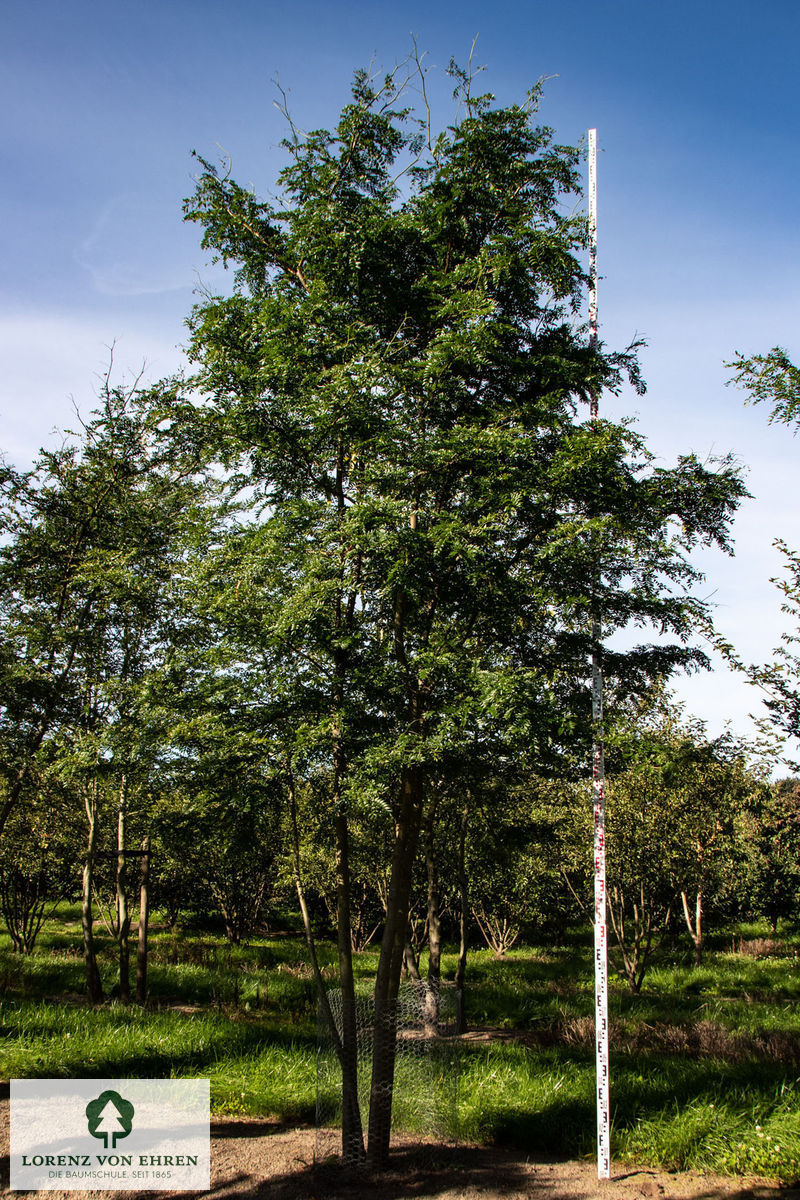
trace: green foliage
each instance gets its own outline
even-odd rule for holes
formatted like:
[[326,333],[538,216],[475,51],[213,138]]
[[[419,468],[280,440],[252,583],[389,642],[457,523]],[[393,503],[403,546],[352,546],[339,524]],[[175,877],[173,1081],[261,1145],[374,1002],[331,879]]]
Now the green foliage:
[[77,819],[67,796],[51,773],[45,769],[31,774],[20,804],[11,812],[4,831],[2,855],[0,862],[0,910],[15,949],[27,954],[33,951],[45,914],[65,897],[76,891],[76,881],[73,862],[77,832]]
[[791,426],[797,424],[800,419],[800,371],[793,363],[784,349],[776,347],[766,354],[746,357],[740,353],[736,354],[734,361],[725,365],[733,372],[731,382],[747,391],[749,400],[754,403],[765,403],[771,406],[769,421],[783,423]]
[[742,854],[737,864],[741,890],[748,898],[750,913],[767,918],[774,932],[780,919],[795,919],[800,911],[800,780],[788,778],[774,783],[759,795],[757,806],[742,818]]
[[[709,922],[730,914],[745,915],[741,906],[743,858],[752,853],[753,839],[759,837],[761,805],[767,793],[761,771],[750,762],[747,749],[728,734],[709,740],[702,723],[689,721],[658,691],[643,704],[628,703],[610,712],[607,729],[606,823],[607,891],[611,929],[610,959],[633,991],[639,990],[658,942],[685,919],[699,963]],[[566,886],[587,917],[592,913],[590,866],[585,848],[591,844],[591,807],[587,787],[559,782],[547,788],[543,816],[549,821]],[[758,911],[754,895],[749,894],[749,913]]]
[[[229,941],[236,945],[255,931],[275,884],[276,860],[281,848],[277,795],[259,775],[241,773],[217,782],[215,789],[207,785],[188,797],[177,793],[164,798],[157,808],[153,824],[156,868],[159,880],[154,891],[156,899],[160,891],[169,893],[176,916],[180,904],[186,912],[220,913]],[[192,862],[192,880],[188,886],[181,882],[187,860]]]
[[[772,725],[781,734],[795,740],[800,739],[800,690],[797,685],[800,674],[800,654],[797,649],[800,639],[795,631],[782,635],[781,644],[776,650],[774,661],[766,666],[749,668],[750,678],[765,692],[765,703]],[[782,611],[793,619],[800,629],[800,553],[793,551],[783,542],[777,541],[776,546],[784,555],[787,578],[772,580],[784,596]]]
[[[781,635],[780,645],[775,649],[773,662],[762,665],[750,665],[743,663],[733,645],[718,636],[715,640],[717,648],[733,669],[741,670],[762,693],[767,717],[761,724],[773,754],[780,753],[792,769],[800,769],[787,755],[786,740],[796,741],[800,739],[800,689],[797,682],[800,677],[800,634],[790,631]],[[771,580],[783,595],[782,612],[790,617],[800,629],[800,553],[793,551],[779,538],[774,544],[784,557],[786,577]]]
[[486,793],[471,820],[467,859],[470,904],[484,940],[497,955],[504,954],[522,933],[525,941],[557,928],[559,911],[563,914],[561,924],[566,925],[561,847],[557,845],[558,806],[562,803],[567,807],[586,805],[585,790],[571,787],[568,783],[548,786],[543,780],[507,789],[506,779],[495,780],[495,787]]
[[[379,86],[361,73],[335,129],[290,138],[280,204],[258,200],[206,162],[186,212],[203,227],[203,244],[237,266],[234,295],[205,300],[189,322],[207,404],[197,414],[212,444],[270,506],[260,529],[247,537],[235,584],[239,600],[265,613],[261,629],[282,658],[282,683],[301,682],[306,721],[336,706],[353,770],[367,742],[391,770],[413,757],[421,762],[457,745],[470,707],[503,704],[503,718],[525,713],[544,750],[560,719],[545,679],[560,669],[563,705],[583,692],[575,673],[588,656],[590,592],[610,630],[636,619],[685,636],[700,609],[680,589],[696,578],[682,552],[694,540],[726,541],[725,525],[743,489],[729,464],[715,474],[688,458],[674,470],[650,469],[642,442],[624,426],[578,424],[574,411],[593,389],[616,386],[634,358],[591,351],[580,327],[569,324],[586,282],[578,257],[585,244],[584,220],[563,215],[560,199],[577,189],[578,151],[553,144],[551,132],[532,123],[535,103],[494,109],[487,98],[423,151],[394,77]],[[608,656],[608,674],[640,675],[692,657],[679,647]],[[423,154],[400,193],[394,180],[403,152]],[[528,668],[524,692],[510,703],[512,676]],[[402,714],[410,688],[425,720]],[[345,691],[333,701],[329,681],[345,672]],[[602,581],[592,584],[597,561],[605,563]],[[665,576],[678,585],[677,594],[662,587]]]

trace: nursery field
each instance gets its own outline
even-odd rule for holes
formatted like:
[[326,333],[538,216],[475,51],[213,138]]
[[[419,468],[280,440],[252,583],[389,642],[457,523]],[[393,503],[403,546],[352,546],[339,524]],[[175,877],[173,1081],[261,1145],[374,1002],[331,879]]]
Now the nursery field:
[[[153,930],[147,1007],[123,1006],[113,1000],[91,1008],[84,998],[79,912],[65,908],[43,928],[33,955],[13,954],[8,940],[0,940],[0,1077],[210,1077],[213,1113],[220,1118],[257,1118],[310,1126],[315,1120],[317,1023],[315,991],[301,938],[290,933],[254,938],[247,946],[231,947],[218,934],[197,928]],[[612,975],[610,1002],[612,1058],[612,1147],[614,1160],[670,1169],[758,1175],[792,1184],[800,1179],[800,934],[789,927],[770,937],[764,926],[743,926],[711,940],[704,964],[696,968],[682,952],[656,960],[638,996]],[[534,1160],[591,1159],[594,1153],[594,1062],[591,951],[588,939],[577,935],[562,947],[517,947],[500,960],[483,949],[470,953],[466,1002],[469,1032],[458,1040],[455,1141],[524,1150]],[[374,974],[378,955],[369,949],[356,955],[356,970],[365,990]],[[110,940],[100,948],[100,969],[112,977],[114,947]],[[334,948],[321,943],[321,954],[333,977]],[[444,954],[444,976],[452,976],[456,958]]]

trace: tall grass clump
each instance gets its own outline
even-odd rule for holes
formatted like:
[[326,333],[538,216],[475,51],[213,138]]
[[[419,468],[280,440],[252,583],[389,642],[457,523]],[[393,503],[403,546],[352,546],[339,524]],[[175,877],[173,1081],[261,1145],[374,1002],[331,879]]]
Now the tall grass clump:
[[690,1168],[728,1174],[754,1174],[774,1178],[786,1183],[797,1183],[800,1179],[800,1108],[798,1104],[797,1081],[779,1086],[771,1096],[750,1089],[735,1093],[717,1093],[714,1100],[704,1094],[680,1104],[673,1104],[638,1120],[627,1128],[615,1129],[612,1143],[616,1153],[627,1159],[677,1170]]

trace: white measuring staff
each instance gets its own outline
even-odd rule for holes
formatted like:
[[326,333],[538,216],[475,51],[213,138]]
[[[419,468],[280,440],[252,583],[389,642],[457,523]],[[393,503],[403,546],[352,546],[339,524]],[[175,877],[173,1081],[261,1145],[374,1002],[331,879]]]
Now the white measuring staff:
[[[592,660],[593,780],[594,855],[594,935],[597,1144],[598,1179],[610,1179],[609,1049],[605,829],[605,780],[603,734],[603,679],[599,648],[601,633],[600,621],[595,617],[592,626],[593,655]],[[597,276],[597,145],[596,130],[591,128],[588,133],[590,287],[589,306],[590,344],[595,348],[598,339]],[[590,411],[593,420],[598,417],[598,395],[592,392]]]

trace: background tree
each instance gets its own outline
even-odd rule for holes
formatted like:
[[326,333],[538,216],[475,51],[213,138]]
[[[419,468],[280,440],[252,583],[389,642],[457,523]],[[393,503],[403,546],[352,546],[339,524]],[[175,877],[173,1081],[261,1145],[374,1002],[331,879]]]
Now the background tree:
[[[182,633],[178,582],[189,555],[205,545],[216,520],[213,484],[164,445],[158,431],[161,407],[175,393],[168,383],[144,392],[133,386],[113,388],[107,376],[97,410],[55,452],[43,451],[30,474],[10,481],[6,514],[7,541],[0,550],[0,613],[7,655],[1,660],[4,688],[0,720],[5,788],[0,824],[11,817],[37,764],[47,759],[85,810],[89,826],[84,878],[84,920],[88,988],[93,999],[99,998],[99,980],[91,941],[91,892],[99,840],[105,831],[106,850],[116,861],[114,933],[119,942],[120,996],[128,999],[128,933],[130,927],[126,875],[132,809],[144,818],[157,754],[157,734],[151,718],[149,689]],[[115,796],[115,830],[104,831],[97,823],[111,790]]]
[[[610,927],[609,962],[634,995],[640,991],[652,958],[668,925],[677,898],[676,869],[677,846],[674,797],[665,791],[658,763],[643,755],[616,764],[615,770],[607,772],[606,805],[607,899]],[[593,921],[592,882],[586,847],[591,845],[592,828],[588,786],[583,784],[584,804],[566,808],[561,804],[561,818],[556,825],[565,886],[585,920]]]
[[32,953],[43,921],[60,900],[77,892],[74,862],[81,832],[77,825],[77,813],[54,772],[48,770],[46,764],[39,763],[28,776],[20,802],[10,815],[6,825],[0,862],[0,909],[15,950],[25,954]]
[[[731,883],[740,865],[743,819],[754,812],[765,787],[759,771],[751,765],[746,750],[727,734],[709,741],[702,723],[682,721],[680,711],[660,689],[643,702],[609,714],[606,827],[609,913],[612,937],[611,960],[633,994],[639,991],[663,935],[682,921],[693,943],[695,965],[701,962],[709,914],[730,911]],[[586,916],[592,917],[591,883],[585,851],[591,835],[589,803],[568,802],[569,784],[552,784],[544,816],[549,818],[566,888]]]
[[795,920],[800,910],[800,782],[795,778],[787,778],[763,787],[754,795],[740,822],[736,899],[738,911],[750,917],[767,917],[774,934],[777,930],[779,920]]
[[731,865],[737,854],[736,842],[741,815],[763,788],[763,782],[748,760],[746,752],[728,733],[709,741],[702,726],[675,730],[669,747],[670,759],[664,770],[664,785],[678,795],[680,807],[680,825],[684,841],[677,867],[680,901],[686,927],[694,945],[694,962],[698,967],[702,960],[709,909],[725,892]]

